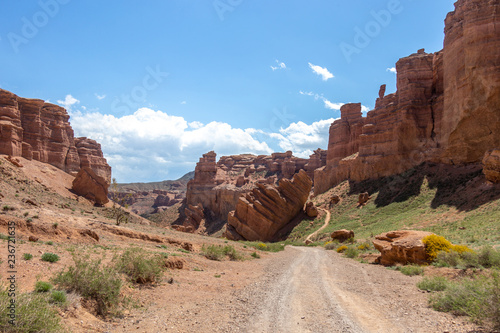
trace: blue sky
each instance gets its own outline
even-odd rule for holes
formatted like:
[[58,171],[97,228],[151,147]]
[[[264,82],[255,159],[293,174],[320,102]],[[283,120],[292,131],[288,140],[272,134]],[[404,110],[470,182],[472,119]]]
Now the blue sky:
[[447,13],[453,10],[454,0],[319,0],[303,1],[281,0],[167,0],[133,1],[55,0],[25,1],[1,0],[0,8],[0,87],[23,97],[39,98],[67,107],[76,136],[90,137],[99,141],[118,182],[173,180],[192,170],[201,154],[214,149],[219,156],[243,153],[268,154],[274,151],[292,150],[297,156],[306,157],[316,148],[327,149],[329,123],[340,116],[339,108],[342,103],[361,102],[365,110],[373,108],[381,84],[388,84],[388,93],[395,91],[396,74],[390,71],[398,60],[424,47],[428,53],[442,49],[444,22]]

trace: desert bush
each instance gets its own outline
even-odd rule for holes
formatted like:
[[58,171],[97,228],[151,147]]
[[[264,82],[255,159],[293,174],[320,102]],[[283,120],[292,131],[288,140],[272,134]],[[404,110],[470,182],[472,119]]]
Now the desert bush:
[[448,281],[445,277],[437,276],[433,277],[426,277],[419,282],[417,283],[417,287],[422,290],[431,291],[444,291],[447,287],[449,282]]
[[339,253],[343,253],[344,252],[349,248],[345,245],[341,245],[343,246],[338,247],[336,251]]
[[355,246],[348,246],[346,250],[345,251],[345,256],[352,259],[358,257],[359,253],[359,251],[357,247]]
[[362,251],[366,251],[371,249],[372,247],[371,248],[371,243],[367,242],[366,242],[359,244],[357,247],[358,250]]
[[23,256],[24,260],[31,260],[33,257],[33,255],[29,253],[24,253]]
[[94,300],[97,305],[97,313],[101,315],[106,315],[116,308],[119,303],[119,296],[122,284],[119,274],[113,265],[102,265],[100,260],[90,259],[89,256],[83,257],[79,257],[73,256],[74,265],[58,273],[53,281],[58,287],[66,289],[68,291],[74,291],[85,298]]
[[450,312],[456,315],[465,315],[469,316],[475,321],[479,323],[486,321],[490,323],[496,328],[500,328],[500,278],[498,272],[494,272],[489,276],[480,276],[473,279],[465,279],[455,282],[448,282],[446,289],[442,292],[431,296],[429,302],[434,309],[439,311]]
[[132,282],[143,284],[156,282],[160,280],[165,266],[161,255],[149,253],[143,249],[137,247],[128,249],[120,256],[115,258],[116,266],[118,271],[127,275]]
[[442,236],[434,235],[435,234],[424,237],[422,241],[425,245],[427,255],[429,259],[433,261],[437,258],[438,253],[442,251],[449,252],[452,247],[452,244]]
[[48,282],[42,281],[37,281],[35,285],[35,291],[38,292],[46,292],[50,291],[53,287],[53,285]]
[[60,324],[60,318],[57,313],[57,310],[48,303],[46,295],[38,293],[25,293],[17,295],[16,300],[16,316],[15,327],[9,323],[9,310],[10,298],[6,289],[2,288],[0,290],[0,331],[7,333],[20,333],[49,332],[61,332],[63,330]]
[[257,246],[258,249],[264,251],[268,250],[267,249],[267,245],[264,243],[258,243]]
[[423,274],[424,270],[423,268],[417,265],[405,265],[407,266],[402,266],[398,267],[398,270],[403,274],[408,276],[412,276],[419,275]]
[[241,260],[242,256],[237,252],[233,246],[229,245],[224,246],[212,245],[207,246],[205,244],[202,248],[202,253],[207,259],[221,261],[226,255],[232,260]]
[[324,246],[326,250],[333,250],[337,248],[338,245],[339,244],[331,241],[327,242],[326,242]]
[[253,252],[252,254],[251,252],[251,256],[256,259],[259,259],[260,257],[260,255],[255,252]]
[[43,261],[45,261],[53,263],[59,261],[59,259],[60,259],[58,255],[53,253],[43,253],[41,259]]
[[66,293],[63,291],[53,290],[51,294],[50,301],[50,302],[59,304],[63,304],[66,303],[67,297],[66,298]]
[[500,251],[496,250],[492,247],[491,246],[487,246],[482,248],[478,254],[478,258],[479,262],[480,265],[486,268],[500,268]]

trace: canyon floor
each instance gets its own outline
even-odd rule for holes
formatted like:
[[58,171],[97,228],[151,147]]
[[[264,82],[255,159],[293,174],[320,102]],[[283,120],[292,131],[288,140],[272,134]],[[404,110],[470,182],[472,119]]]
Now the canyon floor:
[[[36,281],[48,281],[60,271],[72,265],[74,255],[98,259],[108,262],[130,247],[139,247],[149,252],[163,254],[174,263],[182,263],[182,269],[171,268],[164,273],[162,282],[151,285],[138,285],[124,280],[122,293],[129,301],[118,316],[103,318],[95,315],[92,306],[73,293],[68,295],[68,305],[58,310],[63,325],[71,332],[359,332],[486,332],[464,318],[434,311],[427,305],[428,293],[418,290],[416,284],[422,277],[410,277],[379,265],[361,263],[320,247],[286,246],[284,251],[276,253],[262,252],[245,243],[178,232],[156,225],[135,215],[129,224],[116,226],[114,219],[108,216],[113,207],[94,207],[69,191],[72,178],[54,167],[20,158],[21,168],[0,157],[0,200],[3,206],[0,216],[0,234],[6,235],[8,222],[14,221],[16,225],[16,263],[18,292],[28,293],[33,291]],[[232,245],[243,259],[236,261],[215,261],[207,259],[202,252],[202,247],[208,245]],[[3,280],[7,272],[7,240],[0,236],[0,274]],[[61,259],[53,264],[42,260],[41,255],[47,252],[56,253]],[[309,229],[306,236],[323,226],[330,228],[332,224],[317,223],[317,227]],[[439,274],[434,267],[427,267],[425,275]],[[34,255],[31,260],[23,260],[24,253]],[[35,242],[27,241],[31,235],[39,239]],[[87,230],[95,232],[99,238],[94,237]],[[359,213],[372,211],[366,207]]]

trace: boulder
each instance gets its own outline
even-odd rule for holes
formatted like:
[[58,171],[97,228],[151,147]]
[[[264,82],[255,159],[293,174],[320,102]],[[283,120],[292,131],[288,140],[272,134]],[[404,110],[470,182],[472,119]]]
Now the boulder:
[[313,202],[308,202],[305,209],[306,213],[309,217],[314,218],[318,216],[318,210],[315,206]]
[[366,193],[361,193],[359,194],[359,198],[358,200],[359,206],[363,206],[364,205],[368,202],[371,197],[370,197],[369,193],[365,192]]
[[398,264],[404,265],[409,264],[423,264],[428,263],[427,253],[426,255],[425,244],[421,241],[424,237],[434,234],[430,232],[408,230],[404,230],[402,231],[393,231],[377,235],[373,243],[376,249],[381,252],[381,256],[377,260],[378,263],[387,266],[392,266]]
[[[228,223],[234,230],[238,234],[244,239],[252,241],[272,241],[280,229],[284,227],[294,218],[299,214],[308,198],[313,183],[304,170],[300,170],[291,180],[285,179],[281,179],[278,186],[258,184],[251,192],[241,196],[238,201],[235,211],[229,213],[228,218]],[[234,239],[233,233],[226,232],[225,236],[230,239]]]
[[73,179],[72,190],[78,195],[84,197],[98,205],[105,205],[108,201],[108,190],[109,184],[105,180],[105,179],[97,175],[91,168],[87,167],[83,167],[78,173],[74,180]]
[[483,165],[483,172],[488,180],[494,183],[500,183],[500,149],[495,149],[487,152],[486,153],[482,161]]
[[355,237],[354,231],[350,230],[342,229],[340,230],[335,231],[331,234],[331,238],[340,242],[343,242]]

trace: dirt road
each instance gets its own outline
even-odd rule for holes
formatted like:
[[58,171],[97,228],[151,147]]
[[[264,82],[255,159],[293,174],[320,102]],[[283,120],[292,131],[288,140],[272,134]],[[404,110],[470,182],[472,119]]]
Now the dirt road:
[[253,309],[243,326],[238,325],[238,331],[251,332],[435,332],[469,332],[474,328],[466,323],[449,315],[435,312],[426,306],[426,295],[416,289],[415,284],[419,277],[410,278],[399,273],[379,266],[362,264],[321,248],[287,247],[286,251],[275,256],[266,279],[245,290],[247,298],[244,302],[248,302],[246,310]]

